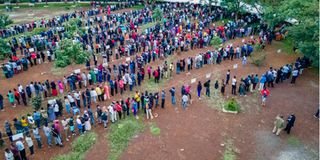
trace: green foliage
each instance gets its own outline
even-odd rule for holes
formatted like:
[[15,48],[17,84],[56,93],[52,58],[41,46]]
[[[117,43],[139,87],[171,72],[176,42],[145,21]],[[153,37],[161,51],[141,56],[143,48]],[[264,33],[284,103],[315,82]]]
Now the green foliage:
[[234,98],[230,98],[232,99],[228,100],[224,106],[224,109],[228,111],[232,111],[239,112],[240,110],[240,106],[236,101]]
[[132,9],[137,10],[143,9],[145,6],[143,5],[138,4],[140,5],[135,5],[131,7]]
[[318,40],[319,34],[319,15],[318,17],[319,10],[318,6],[319,2],[318,0],[309,0],[305,1],[297,0],[284,0],[277,4],[279,5],[269,6],[265,6],[265,10],[263,16],[264,20],[272,27],[291,18],[297,19],[299,22],[299,24],[290,26],[287,27],[288,33],[288,37],[292,39],[294,43],[301,53],[308,57],[313,61],[313,65],[317,67],[319,66],[319,38]]
[[108,134],[108,140],[110,144],[110,150],[108,158],[110,160],[117,160],[128,145],[129,142],[133,137],[134,136],[143,131],[144,127],[142,120],[138,120],[133,117],[128,117],[128,118],[110,126],[110,131]]
[[159,8],[157,6],[157,8],[153,10],[152,17],[154,20],[161,20],[163,17],[163,11]]
[[214,46],[218,46],[222,44],[222,42],[223,42],[221,38],[217,36],[216,36],[212,38],[210,42],[210,45]]
[[225,145],[225,150],[223,154],[223,160],[234,160],[236,159],[236,155],[234,151],[234,146],[232,140],[228,140]]
[[9,16],[4,14],[0,14],[0,29],[3,29],[8,25],[12,24],[13,22],[10,18],[9,20]]
[[150,130],[151,134],[155,136],[159,136],[161,131],[160,128],[157,127],[156,124],[152,123],[150,127]]
[[55,160],[83,160],[86,152],[87,151],[96,143],[97,135],[97,134],[93,132],[90,132],[83,135],[84,136],[79,136],[77,139],[72,142],[72,152],[68,153],[69,154],[60,155],[52,159]]
[[34,109],[35,110],[39,110],[41,107],[42,102],[42,98],[39,96],[35,96],[37,97],[33,97],[31,100],[31,103]]
[[10,57],[11,53],[12,54],[10,46],[4,39],[0,39],[0,60],[4,60],[6,58]]
[[240,5],[241,0],[222,0],[221,2],[221,6],[223,6],[227,8],[228,8],[229,11],[234,12],[235,12],[236,16],[236,20],[238,15],[238,14],[245,13],[245,11],[242,5]]
[[56,51],[56,53],[57,57],[55,63],[55,67],[59,67],[62,68],[67,66],[73,63],[80,64],[85,63],[86,61],[89,57],[89,53],[83,49],[80,43],[73,43],[72,40],[68,39],[64,39],[60,42],[60,46]]
[[250,59],[251,63],[258,67],[262,66],[264,63],[266,59],[266,55],[263,53],[255,53],[254,55],[250,57]]

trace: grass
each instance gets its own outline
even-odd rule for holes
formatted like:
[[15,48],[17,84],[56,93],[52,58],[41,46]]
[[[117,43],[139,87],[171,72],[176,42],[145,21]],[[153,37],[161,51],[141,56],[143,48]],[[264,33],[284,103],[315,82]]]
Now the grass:
[[295,147],[299,147],[302,143],[301,142],[297,137],[291,136],[287,139],[287,140],[288,145]]
[[[210,97],[204,96],[204,99],[209,107],[212,108],[220,110],[222,110],[223,107],[225,103],[225,100],[221,93],[220,94],[221,83],[220,79],[221,79],[220,73],[215,73],[217,74],[212,74],[210,80],[211,78],[211,83],[212,87],[210,87],[211,91],[211,93]],[[218,89],[214,89],[214,87],[213,87],[216,80],[220,81],[219,82],[219,87]]]
[[223,155],[223,160],[235,160],[236,158],[236,151],[235,153],[236,148],[235,148],[232,140],[227,140],[226,144],[225,145],[225,149]]
[[253,55],[249,57],[249,62],[253,64],[258,67],[263,66],[265,62],[266,58],[266,53],[263,51],[259,51],[261,52],[255,52],[252,54]]
[[62,68],[52,67],[51,70],[51,74],[55,75],[56,76],[62,76],[68,73],[68,71],[67,70]]
[[140,28],[140,32],[143,32],[147,29],[152,27],[156,25],[157,22],[150,22],[152,23],[148,23],[139,27]]
[[230,19],[221,19],[223,20],[219,20],[214,22],[215,26],[222,26],[226,24]]
[[58,157],[53,158],[53,160],[79,160],[84,159],[85,154],[95,143],[97,138],[97,134],[93,132],[90,132],[78,137],[77,139],[72,142],[72,150],[70,153],[62,155],[56,156]]
[[160,128],[157,127],[155,123],[151,123],[150,127],[150,131],[152,135],[157,136],[159,136],[161,132]]
[[139,10],[144,8],[145,6],[141,4],[137,5],[132,6],[134,7],[130,7],[135,10]]
[[110,151],[108,156],[108,160],[117,160],[125,149],[126,149],[131,139],[136,135],[144,130],[144,125],[142,119],[142,118],[138,120],[131,116],[124,120],[119,121],[117,124],[112,124],[110,127],[110,131],[107,136],[110,146]]

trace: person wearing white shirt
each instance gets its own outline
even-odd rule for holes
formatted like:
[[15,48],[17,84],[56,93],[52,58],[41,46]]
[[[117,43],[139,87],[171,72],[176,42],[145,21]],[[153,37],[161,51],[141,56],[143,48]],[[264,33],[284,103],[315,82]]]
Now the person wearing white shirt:
[[235,95],[236,95],[236,86],[237,82],[236,77],[235,75],[234,78],[232,80],[232,94]]
[[97,92],[92,88],[90,92],[91,98],[92,98],[94,103],[97,103]]
[[14,156],[10,149],[8,148],[6,148],[5,151],[5,156],[6,160],[14,160]]
[[115,121],[114,114],[115,116],[114,110],[112,105],[109,105],[108,107],[108,111],[110,115],[111,116],[109,116],[112,123],[116,122]]
[[27,134],[26,138],[25,139],[26,142],[29,148],[31,156],[32,155],[34,154],[34,149],[33,142],[31,136]]
[[182,97],[182,108],[185,109],[186,109],[188,101],[188,97],[185,93]]

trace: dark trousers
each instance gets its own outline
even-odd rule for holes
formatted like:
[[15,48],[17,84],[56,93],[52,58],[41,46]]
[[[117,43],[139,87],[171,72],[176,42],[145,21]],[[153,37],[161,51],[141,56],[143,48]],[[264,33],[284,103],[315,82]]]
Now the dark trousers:
[[34,153],[34,146],[30,146],[32,147],[29,147],[30,153],[32,156]]
[[20,154],[21,160],[27,160],[26,153],[25,149],[24,149],[20,151]]
[[165,100],[166,99],[162,99],[161,104],[161,108],[164,108]]
[[286,128],[284,130],[288,133],[286,134],[290,134],[290,133],[292,126],[287,124]]
[[232,94],[235,95],[236,95],[236,85],[232,85]]

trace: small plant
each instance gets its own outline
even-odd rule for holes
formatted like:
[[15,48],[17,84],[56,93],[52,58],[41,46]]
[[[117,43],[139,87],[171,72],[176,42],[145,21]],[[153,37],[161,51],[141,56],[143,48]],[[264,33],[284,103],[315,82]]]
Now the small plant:
[[228,111],[237,112],[241,111],[240,110],[240,106],[233,97],[232,99],[228,100],[224,106],[224,109]]
[[42,102],[42,98],[39,96],[35,96],[37,97],[32,98],[31,103],[34,109],[35,110],[39,110],[41,107]]
[[258,67],[262,66],[264,64],[266,57],[266,55],[264,54],[260,54],[257,56],[252,56],[250,57],[251,63]]
[[159,129],[155,124],[152,124],[150,127],[150,131],[152,135],[156,136],[160,135],[161,129],[160,131],[160,127]]
[[223,41],[222,40],[222,39],[217,36],[216,36],[212,38],[210,42],[210,45],[213,46],[217,46],[221,45]]

